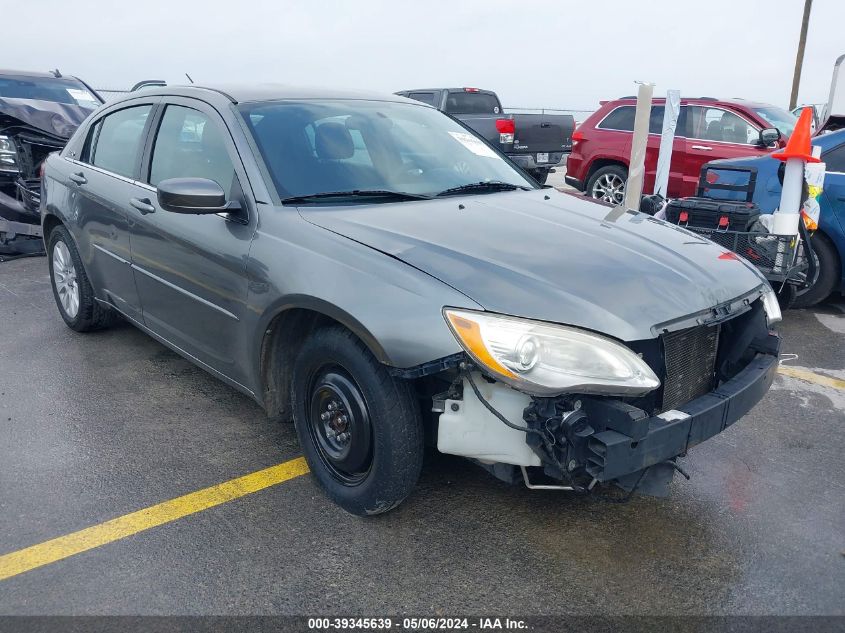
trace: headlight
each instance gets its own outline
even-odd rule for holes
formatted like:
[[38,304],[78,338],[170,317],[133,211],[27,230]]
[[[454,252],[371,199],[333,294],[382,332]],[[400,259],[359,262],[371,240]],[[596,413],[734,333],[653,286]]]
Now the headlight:
[[0,134],[0,171],[15,172],[19,171],[17,160],[17,153],[15,145],[9,137]]
[[777,296],[775,292],[769,286],[762,295],[763,307],[767,317],[767,322],[769,326],[782,320],[782,315]]
[[443,313],[457,340],[474,361],[503,382],[528,393],[548,396],[568,392],[614,395],[636,395],[648,392],[658,387],[660,382],[648,365],[630,349],[611,339],[576,328],[487,313],[446,308]]

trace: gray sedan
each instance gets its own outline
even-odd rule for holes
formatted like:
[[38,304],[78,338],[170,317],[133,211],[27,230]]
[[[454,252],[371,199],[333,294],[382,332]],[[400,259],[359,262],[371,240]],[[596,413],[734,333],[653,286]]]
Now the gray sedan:
[[502,480],[589,493],[610,482],[630,492],[665,494],[684,452],[739,419],[762,397],[774,377],[779,341],[769,326],[781,318],[774,295],[753,266],[706,240],[652,218],[543,188],[471,130],[429,106],[400,97],[271,87],[222,89],[190,86],[136,92],[102,107],[83,123],[63,151],[47,160],[42,185],[41,214],[57,307],[68,326],[80,333],[103,328],[120,316],[262,405],[270,416],[294,421],[311,472],[335,502],[361,516],[388,511],[407,497],[419,476],[426,442],[445,453],[467,456]]

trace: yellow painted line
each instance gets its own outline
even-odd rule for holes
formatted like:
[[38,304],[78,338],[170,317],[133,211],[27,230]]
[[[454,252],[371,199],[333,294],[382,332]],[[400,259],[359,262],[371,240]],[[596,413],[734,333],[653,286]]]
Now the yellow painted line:
[[307,473],[309,469],[303,457],[295,459],[160,503],[57,538],[0,556],[0,581],[34,569],[173,521],[284,482]]
[[800,368],[784,365],[780,365],[777,371],[781,374],[820,385],[838,389],[845,390],[845,380],[835,378],[823,375]]

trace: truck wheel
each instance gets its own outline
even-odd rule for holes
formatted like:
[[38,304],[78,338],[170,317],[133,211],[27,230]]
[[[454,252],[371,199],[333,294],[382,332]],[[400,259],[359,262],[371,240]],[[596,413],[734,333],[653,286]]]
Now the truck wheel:
[[625,186],[628,174],[627,169],[619,165],[609,165],[596,170],[587,182],[586,190],[591,197],[616,205],[621,204],[624,200]]
[[54,297],[61,316],[69,327],[78,332],[86,332],[105,328],[112,324],[116,318],[116,313],[98,303],[94,297],[94,292],[83,266],[78,252],[66,229],[58,226],[49,235],[48,250],[48,264]]
[[304,342],[294,364],[291,388],[294,422],[303,452],[314,477],[332,500],[348,512],[361,516],[378,514],[391,510],[403,501],[415,486],[421,470],[424,450],[421,416],[410,383],[393,376],[350,331],[338,326],[319,330]]
[[841,276],[841,265],[836,249],[829,239],[824,235],[817,233],[811,237],[812,250],[817,258],[818,271],[815,278],[810,287],[798,294],[792,306],[798,308],[804,308],[813,306],[825,299],[831,294],[839,281]]
[[545,185],[549,175],[549,170],[532,170],[528,173],[541,185]]

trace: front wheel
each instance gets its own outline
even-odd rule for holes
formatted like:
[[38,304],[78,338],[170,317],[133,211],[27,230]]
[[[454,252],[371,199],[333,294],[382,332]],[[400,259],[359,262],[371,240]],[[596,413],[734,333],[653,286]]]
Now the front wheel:
[[586,188],[587,193],[593,198],[615,205],[623,204],[624,199],[626,182],[628,174],[626,169],[619,165],[608,165],[597,170],[589,179]]
[[392,375],[351,332],[339,326],[318,330],[302,346],[294,365],[291,389],[294,422],[302,449],[313,475],[332,500],[350,513],[362,516],[383,513],[399,505],[411,491],[418,480],[423,458],[423,431],[419,409],[409,383]]

